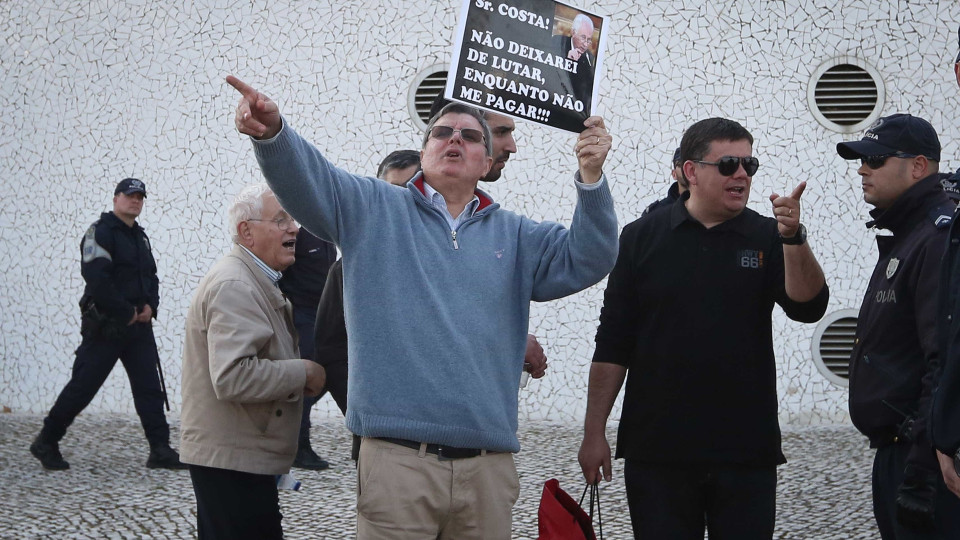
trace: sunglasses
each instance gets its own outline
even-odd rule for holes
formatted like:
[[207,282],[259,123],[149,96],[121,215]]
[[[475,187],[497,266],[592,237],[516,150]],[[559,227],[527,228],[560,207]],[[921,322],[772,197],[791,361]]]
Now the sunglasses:
[[867,166],[868,168],[876,170],[884,166],[886,162],[890,157],[905,158],[909,158],[918,157],[916,155],[897,152],[895,153],[872,156],[865,156],[861,157],[861,164]]
[[757,158],[751,157],[724,156],[715,162],[711,162],[696,160],[691,160],[699,164],[716,166],[720,174],[724,176],[731,176],[736,173],[740,166],[742,165],[747,175],[752,177],[757,171],[759,167],[759,162]]
[[457,129],[447,126],[434,126],[431,130],[430,135],[432,138],[440,140],[447,140],[451,138],[454,133],[459,133],[461,139],[466,142],[475,143],[482,143],[484,140],[484,135],[480,130],[469,128]]

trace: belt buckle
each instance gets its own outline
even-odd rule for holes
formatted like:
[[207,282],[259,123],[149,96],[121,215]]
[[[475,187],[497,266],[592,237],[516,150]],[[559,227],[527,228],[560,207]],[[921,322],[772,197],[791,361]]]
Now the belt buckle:
[[453,457],[446,457],[446,448],[438,445],[437,450],[437,457],[438,461],[451,461],[459,458]]

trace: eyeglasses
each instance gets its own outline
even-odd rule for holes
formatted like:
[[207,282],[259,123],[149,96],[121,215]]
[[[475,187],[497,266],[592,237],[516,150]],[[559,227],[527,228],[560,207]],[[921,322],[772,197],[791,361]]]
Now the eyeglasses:
[[759,162],[757,158],[751,157],[724,156],[715,162],[710,162],[698,160],[690,160],[699,164],[716,166],[720,174],[724,176],[731,176],[736,173],[741,164],[747,175],[752,177],[757,171],[759,167]]
[[589,44],[592,44],[593,40],[592,35],[578,34],[576,34],[573,36],[580,40]]
[[868,168],[876,170],[884,166],[886,162],[890,157],[894,157],[906,159],[917,157],[917,155],[896,152],[894,153],[872,156],[865,156],[861,157],[861,164],[867,166]]
[[249,219],[245,221],[269,222],[274,223],[280,231],[287,231],[291,224],[296,228],[300,227],[299,223],[290,217],[283,217],[271,220],[257,219]]
[[469,128],[457,129],[447,126],[435,126],[431,129],[430,136],[438,140],[447,140],[451,138],[454,133],[459,133],[462,140],[466,142],[477,143],[482,143],[484,140],[484,135],[480,130]]

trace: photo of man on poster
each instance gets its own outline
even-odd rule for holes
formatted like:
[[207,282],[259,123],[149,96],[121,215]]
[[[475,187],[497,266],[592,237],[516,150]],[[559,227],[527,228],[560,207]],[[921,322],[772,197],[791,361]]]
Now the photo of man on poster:
[[584,104],[586,110],[590,111],[593,93],[596,59],[593,49],[594,37],[594,22],[588,15],[577,12],[569,26],[569,34],[563,32],[562,27],[566,22],[563,17],[565,11],[574,11],[566,6],[558,5],[557,14],[554,18],[555,24],[554,30],[555,34],[553,39],[556,49],[562,57],[576,62],[576,73],[571,73],[566,71],[562,72],[569,80],[568,92],[572,94]]

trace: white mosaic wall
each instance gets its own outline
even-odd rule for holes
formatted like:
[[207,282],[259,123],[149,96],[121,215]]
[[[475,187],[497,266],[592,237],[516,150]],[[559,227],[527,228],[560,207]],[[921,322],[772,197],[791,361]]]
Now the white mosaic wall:
[[[232,72],[276,99],[292,125],[346,169],[373,173],[380,158],[393,149],[417,147],[419,134],[408,114],[409,84],[426,67],[447,63],[458,7],[452,2],[342,0],[335,2],[208,1],[182,7],[175,3],[97,1],[81,3],[13,0],[0,3],[0,114],[3,181],[0,187],[0,405],[18,412],[45,413],[66,381],[79,338],[77,301],[82,291],[78,247],[82,231],[109,205],[114,185],[126,175],[145,179],[150,193],[141,221],[151,237],[161,272],[161,305],[156,329],[172,405],[178,410],[184,314],[197,281],[228,247],[223,217],[225,202],[244,185],[260,178],[250,147],[231,127],[236,95],[222,80]],[[956,1],[768,0],[609,2],[590,3],[591,10],[611,16],[606,79],[600,86],[600,106],[617,141],[607,165],[622,226],[668,188],[667,162],[684,128],[700,118],[721,115],[738,119],[753,132],[762,166],[754,182],[752,207],[768,214],[767,195],[809,181],[804,209],[811,240],[833,288],[829,311],[856,307],[876,255],[854,166],[838,158],[833,145],[845,137],[817,125],[806,104],[809,75],[826,60],[843,54],[863,59],[877,68],[886,86],[885,113],[908,112],[928,118],[940,130],[947,168],[958,166],[956,109],[960,98],[951,70],[956,48]],[[602,298],[603,283],[571,298],[534,307],[532,325],[551,358],[549,375],[521,392],[523,417],[581,422],[593,335]],[[520,124],[517,139],[520,150],[491,192],[507,206],[536,218],[569,222],[574,207],[572,137],[530,124]],[[827,381],[811,363],[810,342],[815,326],[791,323],[777,310],[775,328],[782,420],[795,424],[846,422],[846,390]],[[117,368],[90,408],[133,413],[124,372]],[[316,415],[336,414],[331,400],[316,408]]]

